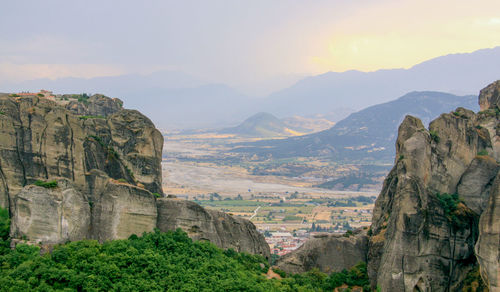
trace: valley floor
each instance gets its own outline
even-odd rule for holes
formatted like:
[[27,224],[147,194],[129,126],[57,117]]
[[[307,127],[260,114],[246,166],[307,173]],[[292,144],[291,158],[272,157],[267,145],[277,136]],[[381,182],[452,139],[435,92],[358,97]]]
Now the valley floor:
[[[264,163],[238,157],[230,151],[232,143],[243,140],[241,138],[203,134],[193,134],[191,135],[166,135],[162,165],[164,193],[183,199],[192,200],[207,208],[219,210],[251,220],[266,237],[273,253],[283,255],[297,248],[312,235],[319,232],[343,233],[354,228],[365,227],[370,225],[374,201],[379,191],[377,186],[365,191],[336,190],[314,187],[325,181],[325,173],[344,171],[346,166],[333,167],[321,161],[308,161],[307,165],[312,167],[307,176],[286,175],[286,169],[281,168],[278,162]],[[254,170],[258,166],[261,174],[256,174]],[[277,171],[272,174],[271,168]]]

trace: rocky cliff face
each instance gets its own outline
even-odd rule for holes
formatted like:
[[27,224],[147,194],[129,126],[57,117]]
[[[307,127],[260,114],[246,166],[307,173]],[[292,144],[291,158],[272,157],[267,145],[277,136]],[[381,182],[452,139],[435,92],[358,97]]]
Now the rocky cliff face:
[[[485,222],[492,221],[494,211],[488,213],[483,210],[494,210],[492,199],[495,193],[493,180],[498,174],[499,166],[495,158],[498,154],[494,145],[498,139],[497,131],[499,118],[495,97],[486,96],[499,91],[492,90],[482,90],[479,100],[483,112],[477,114],[461,108],[452,113],[442,115],[431,123],[427,131],[418,119],[408,116],[400,126],[398,139],[396,145],[397,152],[395,165],[385,181],[383,189],[376,203],[371,229],[373,235],[369,240],[368,267],[373,286],[378,285],[384,292],[393,289],[404,291],[453,291],[461,286],[466,275],[474,266],[476,262],[475,246],[491,261],[489,269],[479,260],[484,279],[497,278],[498,271],[494,269],[493,261],[498,268],[498,226],[495,234],[495,225],[490,223],[489,228],[485,228]],[[493,282],[489,281],[490,287],[495,288]],[[482,241],[477,241],[478,233]],[[478,225],[479,216],[483,217]],[[490,246],[496,240],[495,247]],[[498,82],[492,86],[498,87]]]
[[[132,234],[140,235],[157,227],[168,230],[178,227],[184,228],[196,239],[206,239],[223,248],[234,248],[239,251],[261,254],[269,258],[269,248],[252,223],[223,214],[205,210],[193,203],[198,208],[177,209],[155,197],[162,194],[161,161],[163,137],[150,120],[137,111],[123,109],[121,100],[95,95],[77,101],[74,95],[64,96],[56,101],[37,97],[15,97],[3,94],[0,98],[0,206],[10,209],[12,220],[11,233],[13,238],[21,238],[45,244],[63,243],[69,240],[92,238],[101,241],[120,238],[126,238]],[[56,185],[35,186],[54,180]],[[191,232],[192,228],[199,229],[197,234]]]
[[162,231],[174,230],[180,228],[186,231],[190,237],[196,240],[206,240],[211,242],[222,248],[231,248],[239,252],[243,251],[261,255],[270,260],[270,250],[263,236],[257,231],[255,226],[250,221],[232,216],[218,211],[205,209],[193,202],[182,200],[166,198],[157,199],[158,207],[158,217],[157,226]]
[[366,262],[368,238],[366,231],[358,230],[353,233],[355,234],[349,236],[337,235],[318,235],[304,243],[299,249],[280,258],[276,264],[278,268],[289,273],[301,273],[316,268],[326,273],[339,272],[344,269],[348,269],[361,262]]
[[[386,178],[381,192],[375,205],[368,244],[359,248],[359,253],[367,250],[368,272],[373,288],[378,287],[383,291],[456,291],[463,287],[465,277],[479,265],[482,280],[491,291],[500,291],[500,272],[499,267],[500,249],[500,163],[500,80],[481,90],[479,100],[481,111],[477,113],[461,108],[449,114],[444,114],[429,124],[429,129],[425,128],[420,120],[408,115],[400,125],[396,147],[396,158],[395,165]],[[283,268],[300,271],[318,267],[325,271],[346,268],[351,264],[343,260],[343,254],[333,250],[339,243],[338,238],[321,241],[313,239],[301,249],[283,258],[278,264]],[[335,267],[334,261],[339,260],[345,266]],[[350,245],[347,249],[351,254],[356,245]]]

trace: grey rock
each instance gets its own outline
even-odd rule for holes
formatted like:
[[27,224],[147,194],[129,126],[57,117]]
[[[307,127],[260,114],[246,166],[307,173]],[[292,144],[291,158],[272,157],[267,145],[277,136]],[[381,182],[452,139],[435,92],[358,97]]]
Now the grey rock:
[[205,209],[193,202],[177,199],[161,198],[157,200],[158,208],[158,216],[157,227],[162,231],[167,231],[181,228],[188,233],[189,237],[195,240],[207,240],[222,248],[226,249],[231,248],[239,252],[244,252],[261,255],[270,261],[270,251],[269,247],[265,241],[264,236],[257,231],[254,225],[250,221],[229,215],[218,211]]
[[468,207],[478,214],[481,214],[487,205],[490,194],[490,187],[494,178],[500,169],[500,165],[490,156],[485,155],[483,156],[478,156],[474,159],[461,177],[457,190],[459,195],[465,202]]
[[348,269],[360,262],[366,262],[368,238],[365,231],[358,230],[348,237],[341,235],[328,235],[310,239],[296,250],[289,253],[278,259],[276,267],[288,273],[301,273],[317,268],[324,273],[339,272],[344,269]]
[[55,244],[88,238],[90,227],[90,207],[88,201],[82,193],[75,189],[71,182],[66,179],[57,179],[58,187],[51,189],[32,185],[24,187],[20,192],[16,194],[13,200],[14,204],[13,210],[11,230],[11,236],[15,238],[24,238],[31,239],[44,244]]
[[479,224],[479,230],[480,234],[475,248],[478,261],[479,261],[481,275],[485,282],[489,287],[491,291],[500,291],[500,265],[499,261],[500,257],[500,172],[496,177],[492,185],[488,204],[481,216]]

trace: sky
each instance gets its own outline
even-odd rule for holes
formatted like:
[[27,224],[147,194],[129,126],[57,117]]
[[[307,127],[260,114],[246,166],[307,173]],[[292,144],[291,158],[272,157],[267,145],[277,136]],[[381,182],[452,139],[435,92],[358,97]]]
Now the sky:
[[208,82],[225,83],[248,92],[263,92],[306,76],[332,71],[360,70],[367,71],[388,68],[405,68],[438,56],[454,53],[464,53],[500,45],[500,1],[496,0],[350,0],[310,1],[280,0],[233,0],[133,1],[127,0],[45,1],[2,0],[0,15],[0,82],[13,82],[41,78],[82,77],[86,78],[136,73],[146,74],[163,70],[181,71]]

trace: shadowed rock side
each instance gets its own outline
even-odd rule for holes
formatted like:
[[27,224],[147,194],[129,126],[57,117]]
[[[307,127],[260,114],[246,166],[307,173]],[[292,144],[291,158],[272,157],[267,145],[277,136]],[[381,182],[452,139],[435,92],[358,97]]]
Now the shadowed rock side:
[[[11,210],[11,234],[14,239],[25,239],[35,243],[54,244],[90,238],[102,241],[125,238],[133,234],[139,235],[153,230],[159,221],[161,229],[168,230],[183,227],[194,240],[206,239],[221,247],[263,255],[269,258],[269,248],[263,237],[249,221],[232,217],[223,213],[208,211],[197,205],[188,212],[181,213],[165,204],[159,204],[154,193],[162,194],[161,161],[163,137],[150,120],[137,111],[124,109],[120,100],[95,94],[82,102],[44,99],[36,97],[13,97],[4,94],[0,96],[0,206]],[[34,186],[38,180],[58,182],[55,186]],[[189,225],[184,222],[200,222],[198,234],[191,231],[196,225]],[[175,228],[164,228],[162,226],[175,226]],[[165,221],[166,217],[173,222]]]
[[358,230],[348,237],[340,235],[318,235],[304,243],[300,248],[293,252],[286,254],[277,261],[276,266],[280,269],[288,273],[301,273],[316,268],[326,273],[339,272],[344,269],[348,269],[360,262],[366,262],[368,237],[365,231]]
[[175,199],[161,198],[157,200],[158,208],[158,216],[157,227],[162,231],[174,230],[180,228],[186,231],[190,237],[196,240],[206,240],[211,242],[222,248],[231,248],[239,252],[243,251],[264,256],[268,261],[270,258],[270,250],[263,236],[257,231],[255,226],[250,221],[240,218],[231,216],[225,213],[213,210],[205,209],[193,202]]

